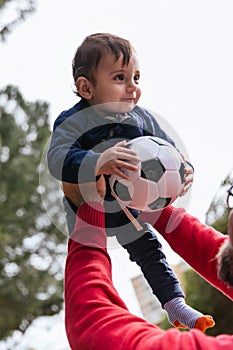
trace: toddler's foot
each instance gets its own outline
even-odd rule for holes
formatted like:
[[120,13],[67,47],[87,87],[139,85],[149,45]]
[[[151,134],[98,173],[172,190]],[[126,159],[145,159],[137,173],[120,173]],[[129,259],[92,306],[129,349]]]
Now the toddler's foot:
[[177,328],[187,329],[188,327],[178,322],[180,321],[177,320],[175,321],[174,321],[173,325]]
[[164,309],[167,311],[169,320],[175,327],[180,328],[186,328],[191,329],[195,328],[205,332],[206,329],[213,327],[215,323],[212,317],[208,315],[204,315],[198,311],[187,305],[182,297],[177,297],[169,301],[164,305]]
[[[214,327],[215,323],[212,316],[208,315],[204,315],[204,316],[198,318],[194,326],[195,329],[199,329],[200,331],[205,332],[206,330],[206,329]],[[173,323],[176,328],[188,328],[188,327],[178,322],[178,320],[177,320]]]
[[205,332],[206,329],[214,327],[215,323],[215,322],[212,316],[208,315],[205,315],[197,319],[196,323],[195,324],[194,328],[197,329],[202,330],[200,331]]

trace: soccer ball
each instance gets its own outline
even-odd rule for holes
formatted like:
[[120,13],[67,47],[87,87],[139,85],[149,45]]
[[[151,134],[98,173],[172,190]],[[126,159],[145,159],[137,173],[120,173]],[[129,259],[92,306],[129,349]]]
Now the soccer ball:
[[160,138],[149,136],[142,136],[129,141],[126,146],[128,148],[136,152],[141,161],[137,172],[122,169],[130,177],[130,181],[121,178],[118,176],[112,174],[109,180],[112,192],[117,199],[125,206],[142,211],[155,211],[163,208],[175,201],[184,188],[185,166],[182,156],[174,146],[168,142]]

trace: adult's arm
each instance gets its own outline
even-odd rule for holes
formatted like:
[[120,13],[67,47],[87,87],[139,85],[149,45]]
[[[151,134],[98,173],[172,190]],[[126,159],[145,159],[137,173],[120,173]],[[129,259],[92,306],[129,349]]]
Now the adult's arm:
[[140,318],[131,314],[113,286],[111,274],[111,261],[106,249],[106,237],[104,229],[104,212],[100,204],[86,203],[79,207],[76,225],[69,242],[65,273],[65,320],[68,339],[72,350],[163,350],[168,350],[171,346],[175,350],[205,350],[209,348],[213,350],[229,350],[233,348],[233,337],[226,335],[215,337],[209,337],[197,330],[182,332],[176,329],[164,331]]
[[210,283],[231,299],[233,299],[233,288],[219,279],[217,270],[218,262],[217,255],[220,249],[226,241],[228,241],[229,237],[202,223],[196,218],[189,214],[183,209],[170,206],[159,213],[143,213],[141,218],[151,223],[154,227],[167,241],[173,250],[178,254],[204,278]]

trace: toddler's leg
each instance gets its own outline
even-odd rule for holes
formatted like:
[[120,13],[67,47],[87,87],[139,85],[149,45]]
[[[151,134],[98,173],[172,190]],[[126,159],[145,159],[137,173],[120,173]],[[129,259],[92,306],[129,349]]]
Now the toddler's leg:
[[[167,261],[162,249],[162,247],[155,234],[148,230],[143,235],[135,240],[123,245],[123,246],[128,252],[131,260],[136,262],[140,267],[153,292],[160,302],[168,314],[168,317],[170,321],[174,326],[184,328],[197,328],[203,331],[206,329],[214,326],[214,322],[211,316],[206,316],[187,305],[186,305],[183,292],[177,279]],[[146,223],[144,228],[148,229]]]

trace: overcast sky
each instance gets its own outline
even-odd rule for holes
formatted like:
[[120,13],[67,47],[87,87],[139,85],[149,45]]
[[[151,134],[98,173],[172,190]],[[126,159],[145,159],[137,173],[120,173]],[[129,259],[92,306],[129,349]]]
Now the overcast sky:
[[[71,0],[64,1],[48,0],[39,0],[37,12],[18,27],[0,48],[0,87],[10,83],[18,86],[26,99],[32,101],[39,99],[50,102],[51,124],[61,111],[70,107],[78,101],[73,92],[73,84],[71,72],[71,62],[76,49],[87,35],[97,32],[110,32],[124,37],[130,40],[140,56],[142,97],[139,104],[159,114],[169,122],[179,135],[195,168],[195,178],[191,196],[187,208],[190,213],[198,217],[204,222],[206,212],[221,182],[233,167],[232,147],[233,115],[233,25],[232,17],[233,4],[231,0],[191,0],[110,1],[105,0],[82,2]],[[114,281],[118,289],[132,311],[138,312],[138,306],[133,302],[131,285],[126,283],[128,276],[137,273],[121,249],[114,249],[111,253],[113,260]],[[125,264],[124,275],[117,267],[120,260]]]

